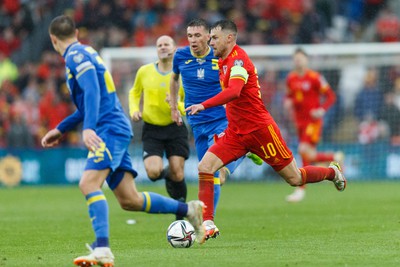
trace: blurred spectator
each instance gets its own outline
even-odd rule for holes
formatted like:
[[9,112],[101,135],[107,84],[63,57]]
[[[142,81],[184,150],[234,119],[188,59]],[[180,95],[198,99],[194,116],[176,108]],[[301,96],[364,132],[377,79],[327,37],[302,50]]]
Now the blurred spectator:
[[5,80],[14,81],[18,78],[18,68],[4,53],[0,51],[0,88],[2,87],[3,83]]
[[360,122],[365,120],[372,119],[376,120],[378,117],[379,111],[383,102],[383,96],[381,91],[378,87],[377,80],[377,72],[374,68],[367,71],[364,80],[364,84],[361,90],[357,95],[355,101],[354,113]]
[[11,118],[10,127],[7,133],[7,147],[14,148],[30,148],[34,146],[33,138],[26,122],[21,112],[16,111],[11,114]]
[[378,87],[377,82],[377,72],[374,68],[367,71],[364,81],[364,84],[361,90],[356,96],[354,113],[360,122],[359,127],[359,132],[358,139],[361,144],[369,144],[374,142],[382,136],[383,131],[382,124],[378,120],[379,113],[383,102],[383,97],[382,93]]
[[400,20],[394,12],[388,7],[382,10],[379,15],[375,24],[377,40],[375,41],[382,42],[398,42],[400,39],[399,37],[400,33]]
[[304,0],[304,11],[302,15],[301,21],[299,25],[295,39],[295,42],[299,44],[308,44],[319,43],[323,41],[325,36],[325,27],[322,20],[320,15],[316,11],[312,0]]
[[385,94],[384,99],[384,104],[381,109],[379,118],[385,121],[388,125],[390,131],[391,143],[398,146],[400,145],[400,78],[397,78],[395,81],[393,90]]
[[21,44],[21,40],[17,37],[11,27],[6,27],[8,28],[4,29],[0,37],[0,52],[1,52],[7,57],[9,57],[13,52],[19,48]]

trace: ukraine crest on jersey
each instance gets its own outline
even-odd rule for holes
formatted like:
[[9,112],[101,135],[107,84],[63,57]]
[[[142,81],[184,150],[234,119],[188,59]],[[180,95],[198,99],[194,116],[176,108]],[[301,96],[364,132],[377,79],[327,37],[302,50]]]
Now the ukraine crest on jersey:
[[[100,56],[92,47],[76,42],[69,46],[63,56],[65,60],[66,68],[66,80],[68,88],[70,92],[71,98],[80,114],[83,122],[83,129],[94,129],[97,133],[106,132],[126,136],[131,136],[133,135],[129,119],[124,112],[117,96],[114,83],[110,73],[105,66]],[[69,126],[62,125],[66,128]],[[66,123],[70,122],[67,119]]]
[[[185,108],[191,105],[201,103],[221,92],[221,88],[219,78],[218,59],[214,57],[212,47],[206,56],[202,57],[196,57],[191,53],[189,45],[178,49],[174,56],[173,63],[173,73],[180,74],[185,94]],[[217,120],[222,118],[226,118],[225,109],[222,105],[205,110],[194,116],[188,116],[189,125],[194,125]]]

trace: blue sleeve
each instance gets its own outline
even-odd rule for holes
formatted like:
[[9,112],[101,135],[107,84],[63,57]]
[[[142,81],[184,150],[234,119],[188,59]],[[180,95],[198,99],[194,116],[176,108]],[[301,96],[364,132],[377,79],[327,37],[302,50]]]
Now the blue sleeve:
[[87,129],[91,129],[95,130],[99,116],[100,102],[100,88],[99,83],[97,77],[96,71],[93,66],[93,68],[89,68],[83,73],[78,77],[77,81],[80,87],[84,92],[84,105],[85,109],[84,111],[83,126],[83,130]]
[[83,117],[79,110],[76,110],[74,113],[64,119],[57,127],[58,130],[62,133],[64,133],[71,130],[77,126],[80,122],[82,122]]
[[179,61],[178,56],[179,58],[179,52],[177,51],[174,56],[173,59],[173,67],[172,71],[176,74],[179,74],[180,73],[179,68]]

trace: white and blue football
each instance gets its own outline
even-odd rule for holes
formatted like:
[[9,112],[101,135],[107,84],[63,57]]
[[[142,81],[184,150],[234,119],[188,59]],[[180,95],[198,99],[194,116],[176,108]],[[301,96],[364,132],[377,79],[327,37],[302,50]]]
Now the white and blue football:
[[195,231],[193,226],[187,221],[183,220],[178,220],[173,222],[169,225],[169,226],[167,230],[167,239],[171,246],[175,248],[188,248],[192,246],[195,241],[196,237]]

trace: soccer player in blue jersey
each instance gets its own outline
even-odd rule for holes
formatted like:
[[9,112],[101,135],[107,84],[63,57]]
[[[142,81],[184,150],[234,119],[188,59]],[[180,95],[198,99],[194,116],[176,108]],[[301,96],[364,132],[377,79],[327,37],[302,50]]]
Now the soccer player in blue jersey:
[[[197,103],[201,103],[221,92],[219,77],[218,59],[214,56],[212,48],[208,44],[209,36],[209,27],[206,21],[202,19],[195,19],[190,22],[187,27],[187,37],[190,45],[183,48],[178,49],[174,56],[173,63],[173,71],[170,84],[171,99],[170,101],[172,118],[176,123],[181,124],[180,114],[177,105],[177,99],[179,88],[179,77],[181,77],[185,94],[185,108]],[[198,159],[201,160],[208,149],[214,142],[218,135],[222,135],[228,124],[224,106],[218,106],[206,110],[195,116],[188,116],[188,121],[193,131]],[[220,186],[225,180],[226,176],[234,171],[243,158],[237,161],[227,165],[214,175],[214,212],[216,209],[220,194]],[[214,238],[219,235],[219,231],[213,221],[205,221],[204,223],[206,230],[206,238]],[[262,160],[257,156],[253,154],[248,155],[258,165],[262,164]]]
[[54,18],[49,27],[50,38],[55,50],[64,57],[66,64],[66,79],[72,100],[77,108],[75,112],[63,120],[56,128],[51,130],[43,137],[41,142],[43,147],[52,147],[58,144],[64,133],[83,122],[83,142],[89,151],[85,168],[79,184],[80,189],[86,199],[90,218],[96,239],[94,243],[88,247],[90,251],[89,255],[79,257],[74,260],[74,264],[80,266],[88,266],[99,265],[105,267],[114,267],[114,257],[109,246],[109,227],[108,204],[101,187],[106,180],[123,209],[131,211],[143,211],[149,213],[169,213],[186,216],[194,226],[197,234],[204,238],[204,229],[202,225],[202,213],[203,203],[199,201],[192,201],[187,204],[150,192],[137,192],[133,178],[138,175],[132,167],[128,147],[133,135],[129,119],[124,113],[117,96],[112,78],[99,55],[92,47],[79,43],[77,36],[78,32],[73,21],[70,17],[62,15]]

